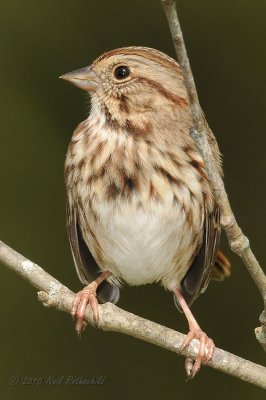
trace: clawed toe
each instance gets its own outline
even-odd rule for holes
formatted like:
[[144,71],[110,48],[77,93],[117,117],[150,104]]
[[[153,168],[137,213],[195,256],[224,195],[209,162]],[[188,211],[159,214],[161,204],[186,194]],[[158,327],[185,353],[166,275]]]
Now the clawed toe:
[[80,334],[84,330],[86,326],[85,317],[85,313],[87,305],[90,304],[92,310],[94,321],[97,324],[99,320],[99,316],[98,303],[96,295],[96,290],[98,286],[112,274],[109,270],[102,272],[100,276],[93,281],[87,286],[76,294],[72,306],[71,313],[72,317],[76,318],[76,331]]
[[200,369],[202,364],[207,364],[211,359],[213,355],[215,347],[213,340],[208,337],[205,332],[199,329],[193,329],[189,331],[189,332],[183,342],[181,348],[182,350],[188,346],[193,339],[199,340],[199,347],[198,354],[194,363],[190,358],[186,359],[185,367],[187,374],[189,380],[193,378],[197,373]]
[[191,358],[187,358],[185,365],[186,373],[187,371],[188,380],[192,379],[200,369],[202,364],[207,364],[211,359],[213,355],[215,347],[214,343],[201,329],[193,315],[180,289],[176,288],[174,291],[176,298],[184,313],[188,321],[189,327],[189,332],[182,343],[181,350],[185,348],[190,344],[193,339],[199,340],[199,347],[198,354],[194,362]]
[[76,319],[76,324],[75,328],[79,335],[86,327],[86,322],[84,321],[85,317],[86,308],[89,303],[92,310],[95,323],[97,323],[99,319],[98,302],[96,296],[96,289],[92,281],[92,283],[76,294],[73,303],[71,311],[71,315]]

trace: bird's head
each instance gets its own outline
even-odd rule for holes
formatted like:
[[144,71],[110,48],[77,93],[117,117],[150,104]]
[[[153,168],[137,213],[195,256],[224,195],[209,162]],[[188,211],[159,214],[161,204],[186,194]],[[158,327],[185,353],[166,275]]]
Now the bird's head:
[[113,126],[124,128],[136,134],[142,131],[149,131],[158,122],[162,123],[162,112],[165,112],[165,127],[174,118],[188,110],[188,98],[179,66],[177,62],[158,50],[142,47],[126,47],[107,52],[96,59],[90,66],[65,74],[60,77],[89,92],[92,100],[92,109],[99,108],[105,113],[108,120],[113,122]]

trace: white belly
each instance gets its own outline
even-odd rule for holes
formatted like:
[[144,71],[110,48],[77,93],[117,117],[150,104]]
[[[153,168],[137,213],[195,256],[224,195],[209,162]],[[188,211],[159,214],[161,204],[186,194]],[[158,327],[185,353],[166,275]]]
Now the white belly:
[[94,227],[94,231],[108,261],[108,268],[115,276],[119,280],[124,281],[130,285],[140,285],[160,281],[169,289],[172,289],[178,285],[185,274],[188,267],[187,263],[191,257],[191,251],[184,251],[185,248],[194,251],[194,246],[188,246],[192,239],[192,234],[187,225],[184,212],[176,207],[169,205],[154,203],[152,211],[148,213],[143,210],[125,203],[123,207],[118,207],[114,205],[103,203],[97,206],[97,210],[99,221]]

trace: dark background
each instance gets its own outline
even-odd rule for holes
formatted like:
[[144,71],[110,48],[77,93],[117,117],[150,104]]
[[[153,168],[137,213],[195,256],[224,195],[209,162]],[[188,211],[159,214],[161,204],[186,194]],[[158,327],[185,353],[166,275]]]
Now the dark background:
[[[26,256],[38,263],[75,292],[81,287],[74,270],[65,229],[65,200],[63,178],[63,166],[67,145],[75,126],[88,115],[88,102],[83,92],[58,79],[59,75],[87,65],[104,51],[127,45],[144,45],[157,48],[174,57],[174,51],[165,17],[159,0],[112,1],[66,0],[24,1],[11,0],[1,3],[0,20],[0,60],[1,114],[0,176],[1,184],[0,213],[0,238]],[[68,315],[44,308],[37,300],[36,291],[20,278],[2,266],[1,271],[1,326],[0,337],[1,369],[0,373],[1,397],[8,399],[70,399],[75,396],[96,399],[139,398],[217,399],[263,399],[265,394],[261,389],[205,367],[192,383],[185,383],[184,359],[164,350],[120,334],[104,332],[88,327],[80,342],[76,337],[73,323]],[[222,0],[180,0],[178,6],[185,38],[197,85],[202,106],[217,137],[224,157],[225,181],[232,205],[241,226],[248,235],[256,255],[263,264],[265,251],[265,135],[266,1]],[[265,354],[255,339],[254,332],[262,306],[260,297],[245,268],[237,257],[231,254],[224,239],[224,250],[233,263],[233,276],[222,284],[213,282],[192,308],[202,326],[215,341],[217,346],[258,363],[265,364]],[[175,309],[171,295],[158,286],[124,288],[118,306],[185,333],[187,328],[184,316]],[[12,375],[23,377],[41,377],[45,380],[50,376],[106,376],[105,384],[92,386],[76,385],[23,385],[11,386],[8,381]]]

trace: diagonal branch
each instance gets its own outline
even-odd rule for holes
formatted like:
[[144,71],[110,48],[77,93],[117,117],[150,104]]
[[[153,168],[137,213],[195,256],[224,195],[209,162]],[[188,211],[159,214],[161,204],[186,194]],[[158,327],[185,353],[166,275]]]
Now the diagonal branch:
[[261,327],[255,329],[255,333],[258,340],[266,352],[266,277],[255,256],[251,249],[248,238],[243,233],[236,220],[231,208],[222,178],[217,169],[216,165],[208,139],[208,134],[202,111],[199,102],[198,96],[185,45],[176,9],[176,4],[175,0],[161,0],[167,17],[175,48],[179,64],[183,74],[189,98],[193,120],[193,126],[191,130],[191,135],[195,142],[203,158],[210,181],[212,185],[213,191],[222,216],[221,220],[222,226],[226,233],[232,251],[239,255],[244,263],[261,294],[264,302],[264,310],[260,317]]
[[[98,328],[108,331],[120,332],[145,341],[166,349],[181,355],[195,359],[198,353],[198,340],[193,340],[187,349],[181,351],[181,346],[184,339],[185,335],[163,326],[125,311],[110,303],[99,305],[99,321]],[[47,307],[53,307],[61,311],[71,314],[71,308],[74,297],[74,293],[45,271],[39,266],[12,249],[4,243],[0,241],[0,262],[18,274],[32,285],[39,290],[38,295],[39,300]],[[216,348],[212,359],[208,364],[208,366],[260,387],[266,389],[266,368],[262,366],[241,358],[223,350]],[[86,312],[85,320],[88,324],[94,325],[93,315],[89,306]]]
[[[229,204],[222,180],[216,170],[211,150],[208,142],[194,81],[187,56],[175,8],[175,2],[171,0],[162,0],[169,22],[180,64],[184,74],[191,103],[194,125],[191,133],[203,156],[223,218],[223,225],[227,233],[232,249],[241,256],[248,268],[264,299],[266,298],[266,279],[259,265],[250,249],[248,241],[237,224]],[[198,341],[194,339],[186,350],[180,350],[185,335],[125,311],[109,303],[99,306],[99,321],[98,328],[105,330],[120,332],[159,346],[189,358],[195,359],[198,353]],[[74,293],[46,272],[39,266],[26,258],[0,241],[0,263],[2,263],[18,274],[39,290],[38,295],[40,301],[47,307],[52,307],[70,314]],[[216,348],[212,359],[207,365],[211,367],[250,383],[266,389],[266,368],[220,349]],[[86,312],[86,323],[94,325],[92,313],[89,306]],[[263,338],[263,330],[256,333]]]

